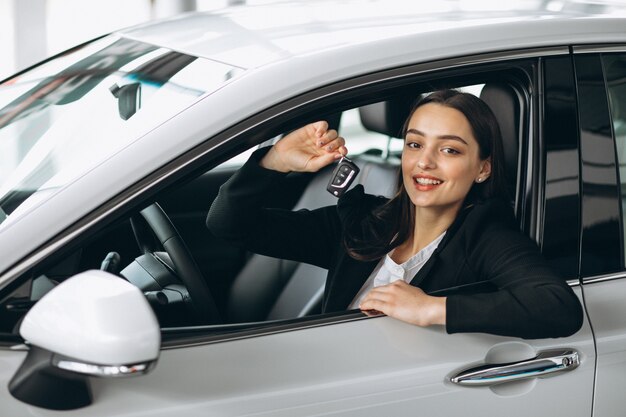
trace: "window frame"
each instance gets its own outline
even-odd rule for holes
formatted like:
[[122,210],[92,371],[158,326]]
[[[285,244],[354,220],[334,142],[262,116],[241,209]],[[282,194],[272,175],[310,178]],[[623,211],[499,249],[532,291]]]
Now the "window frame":
[[[448,81],[462,77],[479,78],[486,74],[522,72],[530,89],[519,85],[527,100],[524,116],[519,122],[524,126],[523,138],[528,139],[519,145],[520,159],[529,161],[519,169],[517,206],[523,230],[536,239],[539,233],[543,193],[540,126],[541,121],[538,115],[539,98],[535,92],[538,81],[537,71],[529,74],[529,68],[522,69],[522,65],[536,64],[539,57],[570,54],[566,46],[499,52],[448,59],[372,73],[319,88],[264,110],[207,140],[197,147],[174,159],[81,220],[36,252],[4,274],[11,282],[0,291],[0,299],[21,283],[21,278],[43,261],[64,251],[66,246],[74,244],[120,218],[164,189],[173,185],[182,178],[196,175],[218,165],[241,151],[257,144],[289,128],[296,128],[314,115],[331,109],[337,111],[352,107],[357,103],[365,104],[384,99],[381,94],[417,82]],[[162,330],[164,341],[163,348],[173,348],[190,344],[219,342],[266,334],[341,323],[369,318],[360,313],[343,312],[336,314],[312,316],[277,322],[249,323],[233,326],[222,326],[216,334],[215,326],[200,326]],[[1,342],[5,335],[0,335]]]

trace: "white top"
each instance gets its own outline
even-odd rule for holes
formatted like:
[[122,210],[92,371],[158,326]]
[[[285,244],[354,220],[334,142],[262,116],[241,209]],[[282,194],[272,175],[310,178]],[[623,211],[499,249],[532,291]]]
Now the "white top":
[[348,309],[358,309],[360,303],[367,293],[373,288],[389,284],[399,280],[403,280],[408,283],[412,280],[422,267],[428,261],[446,233],[445,231],[430,243],[402,264],[397,264],[391,257],[392,251],[383,258],[382,258],[352,302]]

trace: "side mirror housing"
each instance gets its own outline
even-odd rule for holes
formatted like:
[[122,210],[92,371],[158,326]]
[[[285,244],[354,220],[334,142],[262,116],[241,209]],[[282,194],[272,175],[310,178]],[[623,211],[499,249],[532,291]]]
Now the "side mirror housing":
[[103,271],[92,270],[76,275],[57,286],[36,303],[26,315],[20,328],[20,335],[31,345],[28,355],[10,382],[9,389],[12,395],[21,401],[44,408],[60,410],[73,409],[89,405],[93,401],[88,376],[105,377],[116,377],[143,374],[153,368],[158,357],[160,346],[160,331],[158,322],[148,302],[140,290],[125,280]]

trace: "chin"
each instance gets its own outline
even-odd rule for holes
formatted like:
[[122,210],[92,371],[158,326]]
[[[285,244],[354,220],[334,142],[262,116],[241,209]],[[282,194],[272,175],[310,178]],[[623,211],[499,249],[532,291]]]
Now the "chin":
[[452,209],[457,209],[461,207],[463,201],[437,201],[436,199],[416,198],[410,198],[415,207],[424,209],[428,208],[441,210],[443,212]]
[[421,208],[425,208],[438,206],[437,202],[432,200],[433,199],[417,198],[411,198],[412,203],[417,207]]

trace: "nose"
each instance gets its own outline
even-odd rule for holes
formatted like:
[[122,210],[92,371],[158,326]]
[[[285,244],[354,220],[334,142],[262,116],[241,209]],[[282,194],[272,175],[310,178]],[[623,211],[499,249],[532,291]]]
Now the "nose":
[[419,158],[417,162],[417,166],[421,169],[433,169],[436,165],[435,158],[431,155],[429,151],[425,150],[424,151],[420,153]]

